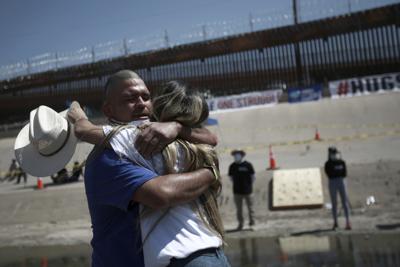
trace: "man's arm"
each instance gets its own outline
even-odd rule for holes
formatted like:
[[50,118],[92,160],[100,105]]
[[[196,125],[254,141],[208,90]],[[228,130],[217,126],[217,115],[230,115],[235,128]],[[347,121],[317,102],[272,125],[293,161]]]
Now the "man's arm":
[[74,132],[77,137],[81,140],[93,144],[101,144],[105,137],[102,127],[92,124],[88,119],[84,111],[80,106],[78,102],[73,101],[67,114],[69,121],[74,124]]
[[344,171],[344,177],[343,178],[347,177],[347,169],[345,161],[343,161]]
[[324,166],[324,170],[326,175],[329,177],[328,163],[327,161]]
[[93,124],[89,121],[85,119],[84,119],[77,121],[74,125],[74,131],[76,136],[81,140],[88,143],[95,144],[101,144],[103,141],[105,137],[102,126],[95,125]]
[[214,146],[217,144],[217,137],[207,129],[203,128],[192,128],[183,126],[177,122],[154,122],[146,124],[146,125],[138,136],[136,140],[135,145],[137,149],[143,156],[147,158],[156,153],[161,152],[164,147],[175,140],[178,137],[193,143],[201,143],[208,144]]
[[254,168],[252,164],[250,162],[249,164],[249,170],[250,168],[249,172],[250,170],[251,180],[253,184],[255,180],[256,179],[255,174]]
[[134,194],[132,200],[138,202],[155,209],[158,209],[176,205],[191,201],[198,198],[204,191],[208,189],[211,184],[216,181],[213,172],[209,169],[203,168],[192,172],[177,174],[171,174],[158,177],[148,181],[138,188]]

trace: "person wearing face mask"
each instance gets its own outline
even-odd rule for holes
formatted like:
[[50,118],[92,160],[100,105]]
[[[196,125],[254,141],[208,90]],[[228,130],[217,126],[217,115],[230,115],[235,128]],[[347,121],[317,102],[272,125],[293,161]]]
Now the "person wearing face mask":
[[344,180],[347,175],[346,165],[345,161],[341,159],[340,152],[334,147],[328,147],[328,160],[325,164],[325,172],[329,179],[329,189],[332,205],[332,214],[334,222],[333,226],[333,230],[336,230],[338,227],[337,212],[337,193],[339,193],[344,211],[346,219],[346,230],[351,230],[351,226],[349,216],[349,212],[348,199],[346,191],[345,181]]
[[233,150],[231,153],[235,161],[230,165],[228,174],[233,184],[234,201],[236,206],[238,225],[237,229],[239,230],[243,229],[243,225],[244,221],[242,209],[243,200],[245,201],[248,208],[249,220],[249,226],[254,226],[255,222],[254,217],[254,211],[253,204],[252,189],[255,178],[255,174],[254,169],[251,163],[247,161],[243,160],[245,153],[243,150]]

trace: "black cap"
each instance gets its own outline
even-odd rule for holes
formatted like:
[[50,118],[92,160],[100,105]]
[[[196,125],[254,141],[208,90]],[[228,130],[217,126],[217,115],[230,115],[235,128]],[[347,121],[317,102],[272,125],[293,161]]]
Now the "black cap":
[[328,148],[328,152],[331,153],[337,153],[338,151],[336,147],[332,146]]
[[234,154],[240,154],[244,157],[246,154],[243,150],[237,149],[236,149],[232,151],[231,153],[232,157]]

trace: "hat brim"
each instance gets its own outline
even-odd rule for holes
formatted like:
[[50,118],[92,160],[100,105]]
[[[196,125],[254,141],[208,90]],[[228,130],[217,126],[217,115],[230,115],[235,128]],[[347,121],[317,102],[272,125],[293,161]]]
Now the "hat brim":
[[231,153],[232,157],[234,154],[241,154],[243,156],[247,155],[246,154],[243,150],[233,150]]
[[[52,156],[44,156],[40,154],[30,141],[29,134],[29,123],[24,126],[17,136],[14,147],[15,156],[21,168],[26,172],[33,176],[43,177],[53,175],[66,166],[71,159],[75,151],[78,140],[74,133],[74,128],[72,123],[69,123],[70,131],[68,139],[62,149]],[[67,119],[67,109],[59,114]]]

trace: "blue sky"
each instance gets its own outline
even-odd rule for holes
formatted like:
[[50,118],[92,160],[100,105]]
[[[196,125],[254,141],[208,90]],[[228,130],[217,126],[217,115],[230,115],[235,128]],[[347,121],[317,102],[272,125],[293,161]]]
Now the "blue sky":
[[[291,14],[291,0],[281,0],[277,1],[267,0],[150,0],[143,1],[130,0],[32,0],[2,0],[0,14],[0,32],[1,36],[0,65],[9,64],[48,52],[65,51],[74,51],[82,47],[125,38],[135,38],[142,39],[148,36],[162,36],[167,29],[171,43],[182,39],[183,34],[198,31],[203,24],[207,23],[228,21],[241,24],[245,31],[250,12],[255,18],[284,13]],[[299,0],[304,16],[314,16],[307,13],[308,9],[312,10],[325,9],[334,2],[337,9],[346,9],[348,1],[358,8],[365,6],[399,2],[399,0]],[[207,26],[211,34],[212,26]],[[261,23],[258,27],[264,27]]]
[[238,0],[204,0],[200,1],[184,0],[148,0],[144,1],[130,0],[70,0],[66,1],[50,0],[27,1],[17,0],[2,0],[0,18],[0,29],[2,40],[0,55],[0,65],[7,64],[43,53],[59,51],[72,51],[84,46],[88,46],[113,40],[119,40],[125,38],[141,37],[163,33],[166,28],[172,41],[175,33],[190,31],[192,27],[209,21],[220,21],[226,19],[247,19],[249,11],[255,11],[271,7],[282,6],[282,2],[290,2],[290,0],[277,1],[255,0],[242,1]]

